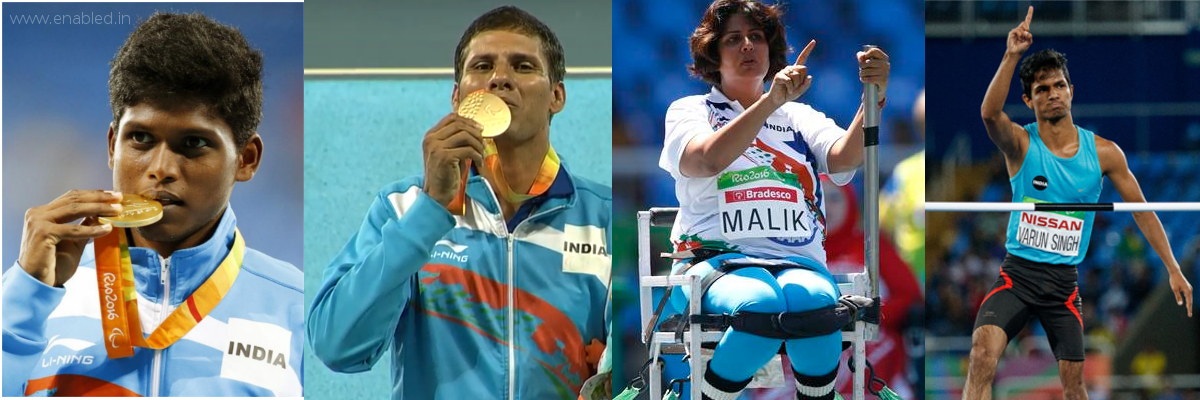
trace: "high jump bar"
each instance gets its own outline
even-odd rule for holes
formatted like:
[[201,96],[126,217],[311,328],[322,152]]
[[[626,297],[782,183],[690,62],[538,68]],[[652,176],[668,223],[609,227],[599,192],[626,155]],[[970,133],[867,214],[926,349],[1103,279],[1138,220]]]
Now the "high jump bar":
[[1156,203],[1146,202],[1090,203],[1029,203],[1007,202],[925,202],[925,211],[946,212],[1008,212],[1031,211],[1057,211],[1061,212],[1074,211],[1097,212],[1101,211],[1132,212],[1159,211],[1166,212],[1191,211],[1200,211],[1200,202],[1160,202]]

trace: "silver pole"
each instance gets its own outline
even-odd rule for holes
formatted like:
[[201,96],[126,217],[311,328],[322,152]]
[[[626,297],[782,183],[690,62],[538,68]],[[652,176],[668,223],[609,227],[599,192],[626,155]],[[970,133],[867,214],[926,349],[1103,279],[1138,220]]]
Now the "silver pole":
[[[870,298],[879,299],[879,261],[878,254],[879,232],[879,197],[878,152],[880,111],[878,107],[879,99],[879,88],[874,84],[864,84],[864,135],[865,157],[864,199],[865,231],[866,235],[865,252],[865,261],[870,279]],[[871,45],[864,45],[862,50],[867,51],[877,46]]]
[[642,277],[647,277],[652,275],[650,252],[650,241],[651,211],[637,211],[638,248],[639,294],[639,304],[641,312],[641,326],[643,329],[641,336],[644,344],[650,344],[651,331],[653,327],[647,328],[649,321],[652,316],[652,308],[651,304],[652,288],[640,281]]

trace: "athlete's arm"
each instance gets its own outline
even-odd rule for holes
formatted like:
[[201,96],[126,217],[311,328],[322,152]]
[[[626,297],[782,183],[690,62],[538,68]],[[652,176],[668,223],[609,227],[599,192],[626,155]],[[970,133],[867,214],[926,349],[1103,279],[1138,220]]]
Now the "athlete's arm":
[[[812,85],[812,77],[807,74],[807,67],[803,65],[815,45],[816,41],[811,41],[801,52],[793,65],[784,68],[776,74],[769,90],[743,112],[723,127],[712,134],[696,136],[686,144],[679,161],[679,172],[684,176],[698,178],[714,176],[722,171],[743,154],[757,136],[763,125],[772,113],[784,104],[800,97]],[[668,130],[676,127],[678,122],[668,118],[667,123]]]
[[[360,229],[325,269],[323,284],[317,292],[306,319],[306,338],[318,359],[332,370],[340,372],[362,372],[370,369],[387,350],[399,325],[399,321],[412,295],[417,272],[425,265],[436,242],[455,226],[454,219],[444,207],[423,191],[421,185],[413,184],[400,192],[379,194],[371,206]],[[402,215],[393,207],[395,203],[411,203]]]
[[[73,190],[44,205],[30,208],[25,214],[20,252],[17,263],[3,275],[3,302],[9,306],[3,316],[3,364],[6,370],[3,380],[3,396],[24,396],[24,388],[29,373],[33,370],[49,342],[47,335],[47,320],[52,312],[61,302],[66,292],[63,286],[76,272],[87,243],[93,239],[111,233],[112,226],[97,221],[98,216],[116,216],[121,212],[120,194],[96,190]],[[82,223],[73,223],[82,219]]]
[[3,318],[3,397],[23,397],[26,382],[49,344],[47,332],[47,320],[52,312],[61,302],[66,292],[65,288],[51,286],[30,275],[19,265],[14,265],[3,274],[3,304],[7,305]]
[[[827,157],[827,162],[830,173],[838,173],[851,171],[856,169],[863,163],[864,145],[864,137],[865,107],[879,107],[879,105],[868,105],[864,96],[863,100],[846,134],[831,147]],[[860,52],[856,54],[861,82],[875,84],[879,87],[879,99],[885,99],[890,69],[889,56],[878,48],[873,48],[865,52]]]
[[989,137],[1005,155],[1010,167],[1010,173],[1015,172],[1011,165],[1021,165],[1028,142],[1028,137],[1021,126],[1012,122],[1003,109],[1015,70],[1022,55],[1032,43],[1032,36],[1029,30],[1033,9],[1031,5],[1024,22],[1009,32],[1006,51],[1001,63],[987,90],[981,109],[981,116]]
[[[1168,270],[1170,287],[1179,305],[1183,305],[1185,300],[1189,318],[1192,316],[1192,287],[1183,274],[1171,248],[1160,220],[1154,212],[1132,212],[1134,219],[1139,228]],[[1096,137],[1097,152],[1103,173],[1111,181],[1124,202],[1146,202],[1137,180],[1128,168],[1126,157],[1121,149],[1113,142]]]

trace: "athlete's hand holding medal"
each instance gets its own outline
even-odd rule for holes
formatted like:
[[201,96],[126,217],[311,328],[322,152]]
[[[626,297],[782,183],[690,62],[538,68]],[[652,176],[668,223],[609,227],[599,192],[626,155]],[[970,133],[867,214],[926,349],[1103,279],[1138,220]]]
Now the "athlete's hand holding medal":
[[511,120],[510,111],[502,99],[481,89],[468,95],[458,105],[458,109],[445,117],[426,133],[423,143],[425,166],[424,191],[454,214],[462,215],[464,211],[464,197],[466,178],[472,162],[482,166],[485,155],[485,140],[499,135],[506,131]]
[[[110,234],[114,227],[139,227],[157,222],[162,216],[162,206],[158,202],[138,195],[98,190],[73,190],[44,205],[31,208],[26,211],[19,263],[29,275],[50,286],[60,287],[75,274],[84,249],[89,241]],[[72,223],[81,219],[81,224]]]

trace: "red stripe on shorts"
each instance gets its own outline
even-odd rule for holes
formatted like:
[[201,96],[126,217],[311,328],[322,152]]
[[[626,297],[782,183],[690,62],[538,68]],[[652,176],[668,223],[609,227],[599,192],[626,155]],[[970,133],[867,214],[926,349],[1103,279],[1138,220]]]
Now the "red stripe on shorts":
[[1000,270],[1000,276],[1005,280],[1005,284],[997,288],[992,291],[986,296],[981,304],[986,302],[988,298],[992,295],[996,293],[1001,290],[1008,289],[1012,287],[1012,282],[1010,278],[1004,272],[1002,268]]
[[1072,294],[1065,303],[1069,310],[1076,316],[1079,321],[1082,329],[1083,325],[1082,320],[1079,312],[1073,304],[1077,297],[1078,293],[1078,288],[1076,288]]

